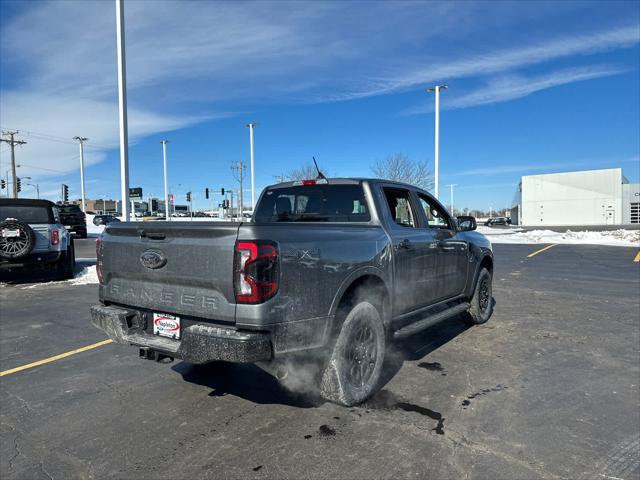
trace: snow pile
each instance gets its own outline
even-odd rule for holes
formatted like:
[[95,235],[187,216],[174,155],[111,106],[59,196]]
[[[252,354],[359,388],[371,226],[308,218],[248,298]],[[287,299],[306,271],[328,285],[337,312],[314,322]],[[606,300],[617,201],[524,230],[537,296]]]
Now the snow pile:
[[610,231],[576,231],[556,232],[549,230],[541,230],[523,231],[520,229],[508,230],[488,231],[482,228],[481,232],[493,243],[548,244],[552,243],[557,244],[591,244],[611,246],[640,247],[640,230],[628,230],[622,229]]
[[95,264],[91,266],[83,267],[83,269],[75,275],[75,278],[66,281],[72,285],[78,285],[97,284],[99,283]]

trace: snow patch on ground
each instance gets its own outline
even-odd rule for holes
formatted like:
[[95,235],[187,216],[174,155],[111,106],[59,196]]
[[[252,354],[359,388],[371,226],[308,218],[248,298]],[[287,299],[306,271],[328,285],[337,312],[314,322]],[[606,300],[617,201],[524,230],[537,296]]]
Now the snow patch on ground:
[[493,243],[538,244],[589,244],[611,246],[636,247],[640,247],[640,230],[629,230],[623,229],[608,231],[576,231],[568,230],[564,232],[556,232],[549,230],[540,230],[524,231],[518,228],[510,229],[492,229],[479,227],[478,231],[483,234]]
[[99,283],[95,264],[94,265],[84,267],[80,272],[76,274],[74,278],[66,281],[72,285],[78,285],[97,284]]

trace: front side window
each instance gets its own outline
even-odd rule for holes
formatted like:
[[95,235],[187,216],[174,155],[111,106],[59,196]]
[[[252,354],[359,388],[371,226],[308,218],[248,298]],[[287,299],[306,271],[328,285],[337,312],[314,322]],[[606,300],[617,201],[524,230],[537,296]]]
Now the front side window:
[[416,224],[416,220],[411,208],[410,199],[410,194],[408,190],[388,188],[384,188],[384,192],[389,211],[394,222],[399,225],[405,227],[411,227],[415,228]]
[[423,209],[429,228],[451,229],[451,228],[448,216],[444,210],[432,200],[422,194],[418,194],[422,210]]

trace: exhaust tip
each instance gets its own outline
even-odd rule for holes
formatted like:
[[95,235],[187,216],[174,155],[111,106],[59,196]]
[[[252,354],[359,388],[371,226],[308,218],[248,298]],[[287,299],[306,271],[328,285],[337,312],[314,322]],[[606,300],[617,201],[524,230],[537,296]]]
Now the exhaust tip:
[[289,370],[284,367],[280,367],[275,371],[275,376],[277,380],[281,381],[285,380],[288,376],[289,372],[287,371]]

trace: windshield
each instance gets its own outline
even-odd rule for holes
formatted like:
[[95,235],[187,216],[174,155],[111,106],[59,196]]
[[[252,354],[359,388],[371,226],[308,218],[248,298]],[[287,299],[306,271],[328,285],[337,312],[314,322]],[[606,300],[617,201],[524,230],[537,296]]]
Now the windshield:
[[49,208],[45,206],[17,205],[11,205],[7,206],[0,206],[0,221],[3,221],[8,218],[13,218],[25,223],[32,224],[43,224],[54,223],[52,214]]
[[255,221],[263,223],[276,222],[316,222],[367,222],[371,219],[365,199],[362,185],[343,185],[315,184],[317,185],[297,186],[271,189],[265,192],[261,199],[255,214]]

